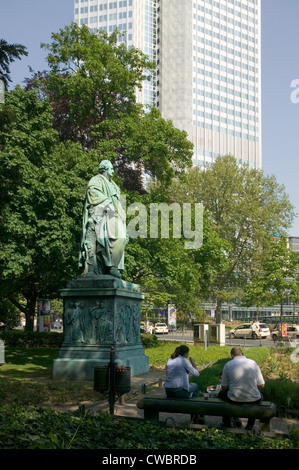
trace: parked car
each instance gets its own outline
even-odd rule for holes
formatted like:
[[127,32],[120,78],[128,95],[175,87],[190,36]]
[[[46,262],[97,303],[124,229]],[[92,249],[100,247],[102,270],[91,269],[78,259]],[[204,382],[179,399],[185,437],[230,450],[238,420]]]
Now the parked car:
[[[267,324],[265,323],[259,323],[258,326],[259,326],[258,337],[265,338],[270,337],[270,330]],[[260,332],[260,336],[259,334]]]
[[[293,340],[298,339],[299,337],[299,325],[291,325],[293,326],[288,325],[287,328],[287,338]],[[271,333],[271,337],[273,341],[276,341],[281,338],[281,333],[276,327]]]
[[155,326],[154,330],[155,334],[163,333],[164,334],[168,334],[168,326],[164,323],[156,323]]
[[254,324],[248,323],[246,323],[238,326],[230,331],[229,336],[231,338],[250,338],[254,339],[259,338],[266,338],[270,336],[270,331],[268,325],[264,323],[257,323],[257,328],[254,327]]
[[55,329],[62,329],[62,325],[61,321],[56,321],[52,324],[52,328]]

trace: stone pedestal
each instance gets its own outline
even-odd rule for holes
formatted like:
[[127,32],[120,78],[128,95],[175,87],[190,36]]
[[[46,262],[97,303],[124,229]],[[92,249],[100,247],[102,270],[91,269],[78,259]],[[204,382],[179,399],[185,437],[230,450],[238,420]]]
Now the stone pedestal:
[[149,358],[145,356],[140,334],[140,308],[143,295],[140,291],[139,286],[108,275],[99,275],[95,277],[80,277],[74,281],[70,281],[65,289],[61,290],[64,306],[64,342],[61,348],[58,359],[53,362],[53,380],[94,380],[94,367],[108,365],[110,358],[111,345],[115,347],[115,362],[119,365],[123,365],[131,368],[131,376],[148,372],[149,368]]

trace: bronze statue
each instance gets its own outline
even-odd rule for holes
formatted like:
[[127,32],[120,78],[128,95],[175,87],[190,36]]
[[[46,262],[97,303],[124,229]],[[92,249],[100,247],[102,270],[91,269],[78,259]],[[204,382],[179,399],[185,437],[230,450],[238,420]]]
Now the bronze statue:
[[120,203],[120,189],[111,179],[114,172],[112,163],[108,160],[103,160],[99,166],[99,174],[91,178],[87,187],[83,215],[83,223],[79,262],[79,267],[83,268],[82,276],[93,276],[97,274],[108,274],[121,279],[120,271],[124,269],[124,254],[125,246],[128,240],[126,229],[126,218],[125,213]]

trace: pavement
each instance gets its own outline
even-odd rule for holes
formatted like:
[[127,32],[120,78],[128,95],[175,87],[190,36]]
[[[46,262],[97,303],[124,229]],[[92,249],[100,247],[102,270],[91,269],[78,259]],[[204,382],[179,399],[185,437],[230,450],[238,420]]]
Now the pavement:
[[[143,420],[144,411],[137,408],[137,401],[144,396],[144,391],[146,394],[165,396],[164,386],[165,370],[155,369],[150,369],[148,373],[136,376],[131,378],[131,389],[129,393],[119,398],[116,402],[114,408],[114,415],[117,417],[123,417]],[[205,425],[194,425],[189,414],[169,413],[160,413],[159,417],[159,421],[172,428],[195,428],[212,427],[221,428],[222,417],[205,416]],[[299,429],[299,420],[283,417],[274,417],[271,421],[271,432],[262,431],[262,435],[270,437],[282,438],[287,436],[294,427]],[[109,412],[109,405],[108,399],[92,404],[83,404],[86,411],[92,414],[96,414],[100,411]],[[242,428],[236,429],[230,429],[231,432],[246,433],[245,428],[248,419],[241,419],[242,423]],[[260,434],[259,420],[257,418],[254,429],[254,433]]]

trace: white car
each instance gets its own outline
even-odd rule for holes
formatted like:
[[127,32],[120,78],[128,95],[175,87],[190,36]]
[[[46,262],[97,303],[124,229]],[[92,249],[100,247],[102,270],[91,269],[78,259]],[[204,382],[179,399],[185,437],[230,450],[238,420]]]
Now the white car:
[[156,323],[155,326],[154,330],[155,334],[163,333],[164,334],[168,334],[168,326],[164,323]]
[[255,325],[257,325],[256,329],[254,324],[247,323],[248,324],[242,324],[230,331],[229,336],[231,338],[250,338],[254,339],[259,338],[266,338],[270,336],[270,331],[268,325],[264,323],[259,323],[255,324]]

